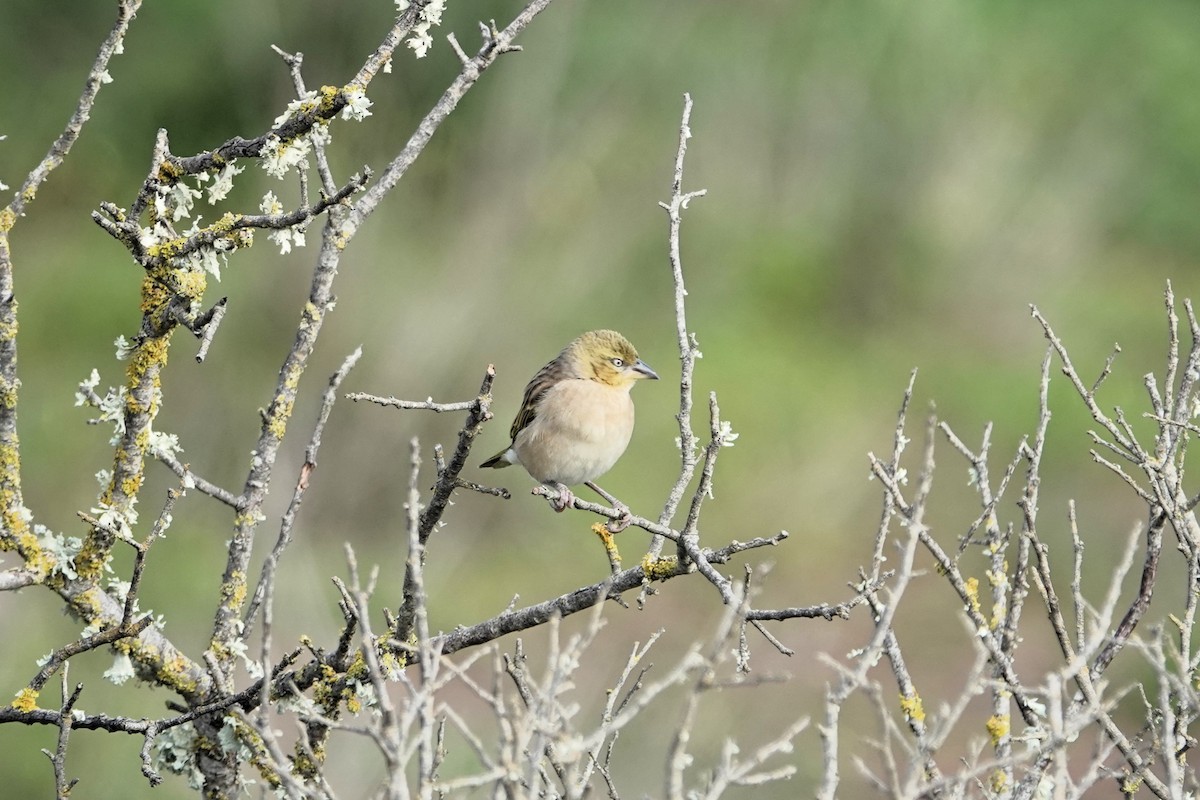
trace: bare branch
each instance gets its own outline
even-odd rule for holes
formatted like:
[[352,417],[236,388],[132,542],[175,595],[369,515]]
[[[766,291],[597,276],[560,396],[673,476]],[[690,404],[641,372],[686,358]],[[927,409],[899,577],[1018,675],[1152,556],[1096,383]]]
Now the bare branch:
[[274,547],[264,562],[254,594],[246,610],[244,618],[244,636],[248,636],[258,611],[273,584],[280,560],[285,550],[292,540],[292,530],[304,495],[309,485],[310,478],[317,465],[317,455],[321,446],[322,435],[337,397],[338,388],[363,355],[361,345],[347,356],[339,368],[331,377],[327,388],[323,395],[322,402],[314,428],[305,452],[305,459],[299,474],[292,498],[281,520],[280,532]]
[[[677,342],[681,361],[679,410],[677,418],[679,426],[680,472],[670,491],[658,521],[661,526],[669,525],[682,501],[685,490],[692,480],[697,462],[698,441],[691,425],[691,411],[693,403],[693,377],[696,359],[701,355],[695,335],[689,332],[686,319],[686,292],[680,247],[680,233],[682,222],[682,214],[691,198],[705,195],[706,189],[686,194],[682,190],[687,143],[692,136],[690,127],[692,103],[690,94],[685,94],[669,202],[658,204],[668,212],[668,257],[672,272]],[[646,557],[656,559],[662,551],[663,539],[656,536],[652,541]],[[646,591],[639,598],[639,604],[644,603]]]
[[14,591],[35,584],[39,582],[37,575],[31,571],[24,569],[11,569],[0,572],[0,591]]
[[348,399],[355,402],[364,401],[387,407],[420,410],[431,410],[438,413],[470,410],[476,404],[476,400],[450,403],[435,403],[432,398],[422,401],[411,401],[401,400],[394,397],[381,397],[367,393],[354,392],[344,395]]

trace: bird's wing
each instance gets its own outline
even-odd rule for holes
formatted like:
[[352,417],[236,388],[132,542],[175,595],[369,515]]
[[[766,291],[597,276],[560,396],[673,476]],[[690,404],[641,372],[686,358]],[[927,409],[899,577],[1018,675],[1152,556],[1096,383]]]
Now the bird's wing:
[[537,409],[542,399],[548,390],[563,379],[563,370],[557,358],[548,363],[534,376],[526,387],[521,408],[514,420],[510,432],[510,437],[514,440],[519,432],[530,424],[537,415]]

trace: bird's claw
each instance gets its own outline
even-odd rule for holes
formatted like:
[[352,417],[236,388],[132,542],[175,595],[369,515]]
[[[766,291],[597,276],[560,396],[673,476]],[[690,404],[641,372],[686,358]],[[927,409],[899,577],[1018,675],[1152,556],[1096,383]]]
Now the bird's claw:
[[620,515],[618,518],[609,520],[606,526],[609,533],[614,534],[619,533],[627,528],[631,525],[633,519],[633,515],[628,507],[618,501],[614,503],[614,508]]
[[561,484],[557,487],[558,495],[550,500],[550,504],[555,511],[560,513],[573,504],[574,496],[570,489],[566,486]]

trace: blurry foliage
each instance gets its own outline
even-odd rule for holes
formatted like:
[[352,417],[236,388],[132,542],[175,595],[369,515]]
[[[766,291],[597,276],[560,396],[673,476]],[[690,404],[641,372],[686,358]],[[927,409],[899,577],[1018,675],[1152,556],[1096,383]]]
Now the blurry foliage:
[[[334,311],[293,423],[292,469],[310,425],[321,380],[360,341],[367,353],[346,387],[413,398],[466,399],[489,361],[498,365],[497,421],[480,447],[499,447],[525,379],[581,329],[618,327],[668,381],[638,388],[639,427],[629,452],[604,484],[636,509],[653,516],[671,479],[674,351],[663,213],[682,92],[697,100],[687,178],[710,193],[693,204],[683,228],[691,326],[701,338],[698,390],[716,389],[741,439],[723,461],[707,526],[749,536],[791,529],[767,592],[800,603],[832,599],[865,559],[879,488],[866,480],[865,450],[884,451],[908,370],[919,366],[918,392],[964,435],[995,419],[997,452],[1010,452],[1036,419],[1036,372],[1044,347],[1026,307],[1035,301],[1059,328],[1083,373],[1097,375],[1114,340],[1125,349],[1104,400],[1140,410],[1141,374],[1162,367],[1161,288],[1171,278],[1180,297],[1200,297],[1200,97],[1200,10],[1190,3],[1045,2],[665,2],[563,0],[534,24],[516,54],[485,76],[347,254]],[[87,216],[102,199],[127,206],[148,165],[154,130],[167,127],[175,153],[186,154],[265,129],[293,94],[285,69],[267,46],[304,51],[308,85],[341,84],[383,31],[392,3],[214,2],[146,5],[78,146],[13,233],[21,323],[22,417],[27,501],[45,524],[73,533],[97,489],[91,474],[108,465],[107,431],[85,428],[72,391],[92,367],[118,381],[110,341],[137,325],[137,272]],[[191,362],[192,343],[177,335],[160,425],[179,434],[194,469],[227,485],[244,475],[257,415],[292,333],[308,280],[310,252],[279,258],[265,242],[234,260],[210,296],[230,295],[230,311],[205,366]],[[515,592],[531,601],[604,575],[604,559],[579,517],[551,515],[507,472],[512,502],[461,496],[429,558],[434,626],[448,627],[499,611]],[[406,440],[448,441],[459,420],[340,404],[283,575],[324,584],[346,539],[394,579],[404,558],[397,523]],[[112,12],[109,3],[6,1],[0,30],[0,180],[17,186],[65,122]],[[169,614],[168,635],[197,646],[205,640],[229,519],[198,496],[179,506],[175,528],[153,552],[142,604]],[[342,175],[393,155],[458,66],[442,39],[424,62],[405,55],[372,88],[373,118],[335,131],[334,164]],[[1115,480],[1090,464],[1078,408],[1055,406],[1042,519],[1065,519],[1065,499],[1076,497],[1095,558],[1135,522]],[[109,779],[139,793],[134,742],[80,733],[72,742],[72,770],[85,777],[78,796],[99,797]],[[21,674],[74,628],[48,609],[43,629],[16,631],[13,598],[0,596],[4,673]],[[808,659],[812,650],[841,650],[839,626],[803,625],[779,634],[807,650],[785,667],[800,674],[785,696],[806,704],[828,677]],[[716,599],[671,585],[646,613],[613,613],[616,625],[683,630]],[[290,598],[295,628],[276,635],[326,634],[335,624],[332,592]],[[503,18],[519,4],[451,2],[444,27],[472,49],[477,18]],[[7,759],[0,770],[14,797],[47,793],[51,770],[37,759]],[[108,662],[95,654],[71,673],[88,683],[81,705],[96,710],[110,699],[98,675]],[[54,734],[3,727],[0,752],[33,752]],[[271,179],[247,173],[232,202],[253,208]],[[937,489],[972,503],[964,481],[946,472]],[[272,495],[281,504],[295,475],[283,469]],[[636,792],[658,790],[660,777],[647,766]],[[939,664],[939,634],[929,630],[929,664]],[[170,784],[154,797],[188,795]]]

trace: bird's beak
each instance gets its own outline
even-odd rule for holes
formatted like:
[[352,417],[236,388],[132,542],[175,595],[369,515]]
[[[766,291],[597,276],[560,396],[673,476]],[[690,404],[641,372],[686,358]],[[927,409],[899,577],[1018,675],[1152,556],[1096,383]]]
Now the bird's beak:
[[639,378],[647,378],[655,380],[659,380],[659,377],[655,371],[641,360],[639,358],[635,363],[632,368],[634,372],[639,373]]

